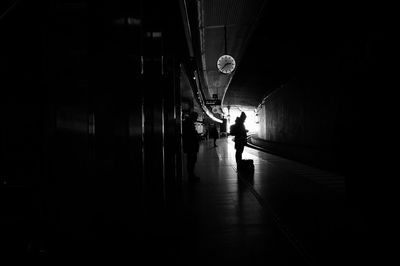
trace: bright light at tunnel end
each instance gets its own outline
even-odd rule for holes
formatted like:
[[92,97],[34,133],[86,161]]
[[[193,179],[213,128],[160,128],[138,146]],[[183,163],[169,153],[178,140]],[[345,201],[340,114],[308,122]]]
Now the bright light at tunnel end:
[[[253,111],[244,111],[247,117],[244,124],[247,130],[248,130],[248,134],[253,134],[258,132],[259,130],[259,128],[258,117],[257,117],[255,112]],[[236,118],[239,117],[242,111],[237,109],[231,109],[230,112],[230,118],[228,124],[228,128],[235,123]]]

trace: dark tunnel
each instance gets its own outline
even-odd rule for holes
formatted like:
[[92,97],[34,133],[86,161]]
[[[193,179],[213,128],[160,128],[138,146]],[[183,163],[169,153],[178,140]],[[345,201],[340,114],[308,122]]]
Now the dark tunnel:
[[[394,175],[388,168],[396,165],[386,149],[395,151],[396,98],[393,68],[394,56],[391,8],[383,3],[362,1],[220,0],[131,1],[123,0],[45,0],[41,1],[7,0],[0,3],[0,212],[2,265],[7,265],[8,259],[34,261],[57,265],[66,260],[82,257],[92,260],[164,262],[188,265],[222,263],[256,265],[339,265],[384,260],[389,249],[383,248],[384,229],[391,230],[385,215]],[[251,178],[240,172],[234,161],[235,139],[229,130],[242,111],[246,114],[247,142],[243,156],[255,160]],[[184,144],[185,121],[193,110],[200,115],[194,124],[200,145],[195,169],[201,180],[191,184],[186,172],[187,156]],[[223,55],[231,55],[235,65],[231,69],[223,70],[233,62],[217,60]],[[217,140],[213,147],[209,129],[217,126]]]

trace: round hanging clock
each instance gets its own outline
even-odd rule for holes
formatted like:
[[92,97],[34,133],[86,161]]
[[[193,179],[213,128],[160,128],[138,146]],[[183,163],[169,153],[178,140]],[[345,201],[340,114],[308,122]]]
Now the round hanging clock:
[[222,55],[217,61],[217,67],[220,72],[224,74],[229,74],[233,72],[235,68],[236,64],[236,63],[233,57],[229,55]]

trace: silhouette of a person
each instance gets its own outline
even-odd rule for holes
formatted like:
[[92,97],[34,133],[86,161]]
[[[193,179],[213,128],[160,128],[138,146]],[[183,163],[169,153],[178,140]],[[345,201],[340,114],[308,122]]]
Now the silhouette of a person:
[[215,124],[211,124],[210,131],[209,130],[210,136],[210,138],[213,138],[213,141],[214,147],[217,147],[216,143],[216,139],[217,140],[219,136],[217,128]]
[[197,121],[198,115],[196,112],[191,112],[189,116],[183,122],[182,135],[183,145],[183,149],[187,156],[187,166],[188,180],[192,181],[200,179],[194,174],[195,165],[197,160],[197,154],[199,150],[199,135],[195,128],[195,122]]
[[249,131],[245,129],[244,122],[246,118],[246,115],[243,111],[240,116],[236,118],[235,123],[231,128],[231,135],[235,135],[235,148],[236,150],[235,157],[238,169],[242,159],[242,154],[244,150],[244,146],[246,145],[247,141],[247,131]]
[[204,130],[204,139],[207,140],[209,139],[209,131],[206,127]]

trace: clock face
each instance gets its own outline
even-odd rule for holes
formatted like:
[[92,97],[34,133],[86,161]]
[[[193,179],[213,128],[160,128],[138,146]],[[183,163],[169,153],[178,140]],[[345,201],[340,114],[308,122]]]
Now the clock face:
[[234,59],[232,56],[228,55],[222,55],[218,60],[217,62],[217,66],[219,71],[225,74],[229,74],[232,73],[235,68],[236,64]]

